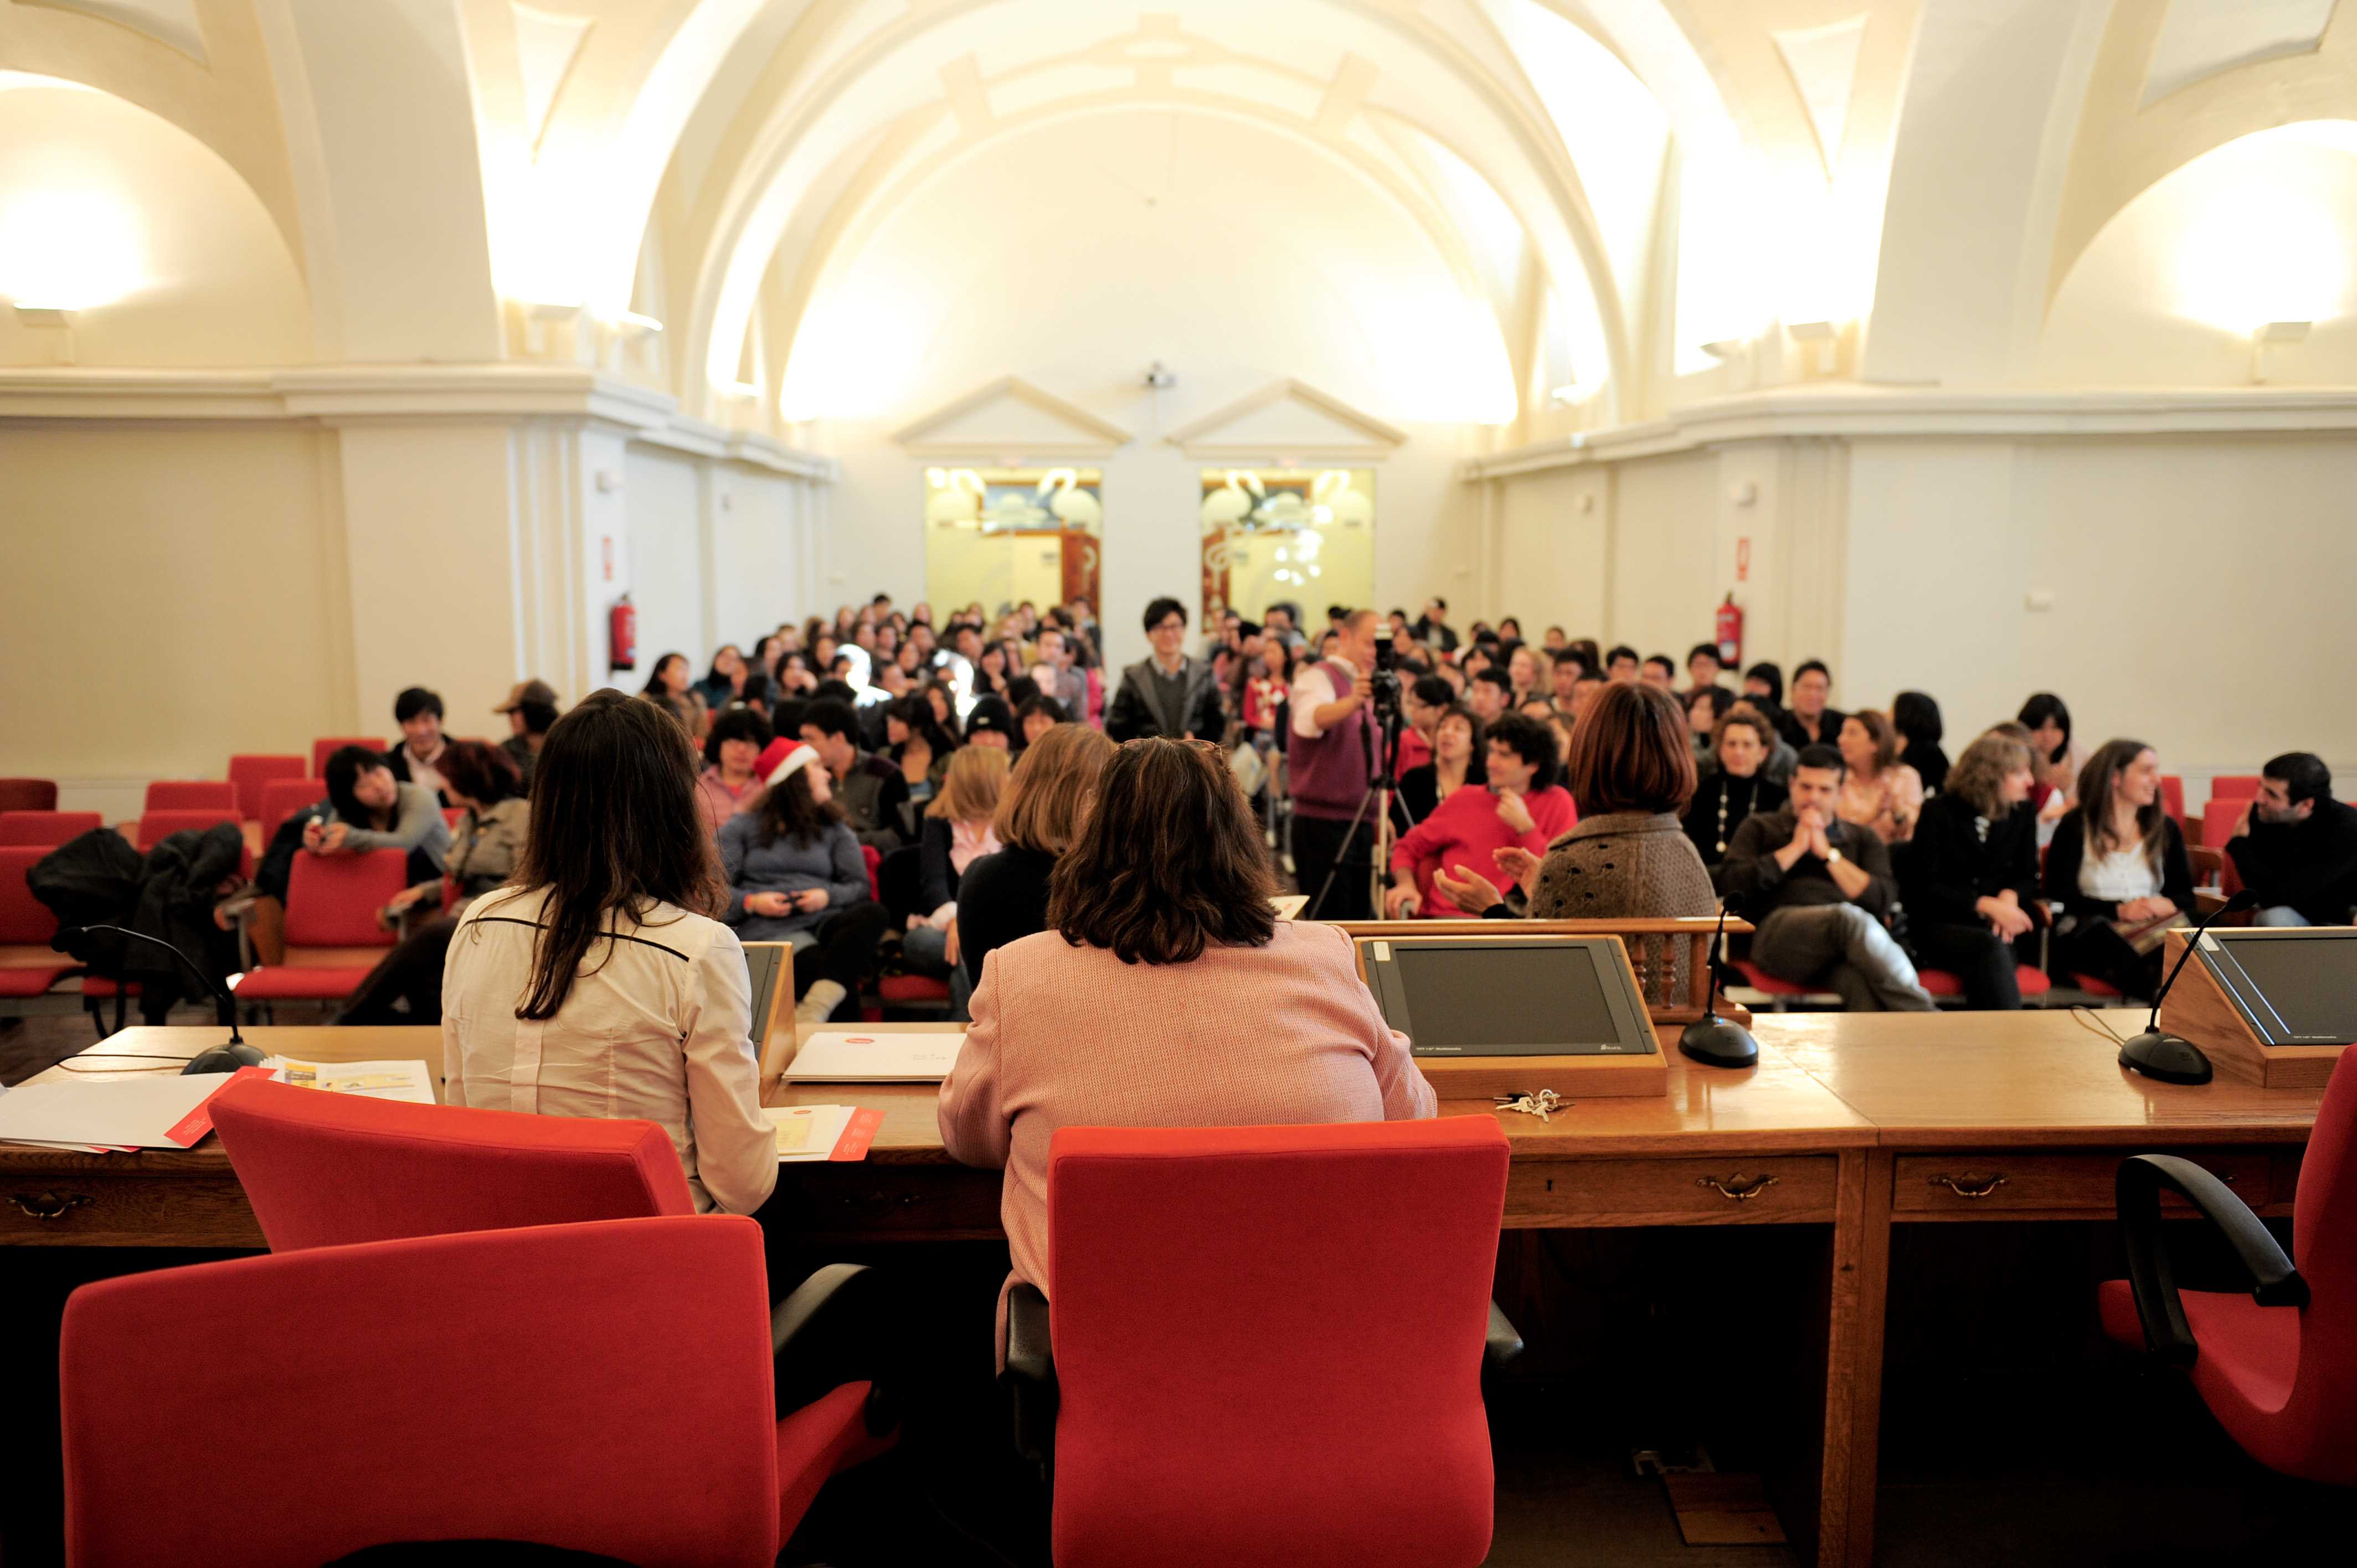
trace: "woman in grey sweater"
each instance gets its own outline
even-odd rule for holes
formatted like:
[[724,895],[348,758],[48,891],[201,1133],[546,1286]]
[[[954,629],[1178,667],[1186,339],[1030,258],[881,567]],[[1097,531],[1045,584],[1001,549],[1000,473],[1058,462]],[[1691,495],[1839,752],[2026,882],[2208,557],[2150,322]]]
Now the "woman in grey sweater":
[[755,770],[763,790],[722,825],[717,843],[730,899],[723,918],[744,941],[788,941],[793,948],[798,1020],[820,1023],[845,1007],[855,1018],[857,991],[872,966],[888,915],[873,897],[861,846],[833,800],[831,780],[812,747],[780,740],[765,750]]

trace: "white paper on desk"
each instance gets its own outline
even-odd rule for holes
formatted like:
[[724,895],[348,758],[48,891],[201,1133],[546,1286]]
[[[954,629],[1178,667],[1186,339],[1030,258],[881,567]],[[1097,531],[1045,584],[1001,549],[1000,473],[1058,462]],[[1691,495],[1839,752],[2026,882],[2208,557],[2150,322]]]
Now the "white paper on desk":
[[779,1159],[782,1162],[828,1160],[856,1109],[847,1105],[799,1105],[765,1108],[764,1114],[775,1131]]
[[962,1027],[909,1031],[820,1032],[806,1038],[782,1076],[787,1080],[829,1082],[937,1082],[945,1078],[954,1064],[964,1036]]
[[0,1101],[0,1140],[125,1149],[181,1147],[168,1137],[168,1131],[232,1077],[230,1073],[147,1075],[128,1072],[81,1080],[21,1086]]
[[263,1064],[277,1070],[280,1080],[296,1086],[363,1097],[433,1105],[438,1102],[425,1061],[417,1058],[342,1063],[318,1063],[273,1057]]

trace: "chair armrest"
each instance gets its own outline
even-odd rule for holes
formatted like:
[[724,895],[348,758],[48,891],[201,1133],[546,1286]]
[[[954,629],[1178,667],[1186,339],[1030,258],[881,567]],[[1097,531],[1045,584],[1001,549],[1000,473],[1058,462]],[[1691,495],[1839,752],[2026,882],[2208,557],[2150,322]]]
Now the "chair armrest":
[[[772,1310],[772,1343],[780,1416],[802,1406],[845,1383],[864,1380],[879,1385],[885,1381],[891,1356],[891,1316],[879,1274],[865,1265],[832,1264],[818,1269]],[[888,1403],[877,1398],[870,1402],[870,1430],[888,1429],[891,1423]]]
[[1523,1352],[1525,1346],[1520,1333],[1492,1299],[1489,1306],[1484,1358],[1485,1366],[1501,1367],[1518,1359]]
[[2161,1233],[2160,1196],[2164,1188],[2178,1194],[2222,1233],[2254,1282],[2252,1294],[2257,1305],[2305,1307],[2309,1300],[2309,1286],[2255,1213],[2215,1176],[2194,1163],[2173,1156],[2147,1154],[2123,1160],[2116,1176],[2115,1194],[2132,1292],[2149,1350],[2169,1364],[2188,1368],[2197,1360],[2198,1348],[2188,1324]]
[[1059,1392],[1053,1360],[1049,1302],[1035,1284],[1019,1282],[1011,1286],[1007,1297],[1005,1367],[1000,1379],[1011,1402],[1014,1446],[1018,1455],[1048,1471],[1051,1465]]

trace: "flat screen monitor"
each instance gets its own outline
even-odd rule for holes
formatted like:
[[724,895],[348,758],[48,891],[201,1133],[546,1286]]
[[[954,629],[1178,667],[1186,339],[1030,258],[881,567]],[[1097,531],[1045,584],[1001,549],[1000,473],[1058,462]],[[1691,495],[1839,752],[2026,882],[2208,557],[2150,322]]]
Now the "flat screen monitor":
[[2205,932],[2199,956],[2247,1019],[2261,1040],[2271,1045],[2346,1044],[2357,1041],[2357,928],[2253,929]]
[[1625,955],[1616,940],[1602,935],[1515,938],[1380,938],[1362,941],[1370,985],[1389,1025],[1407,1035],[1418,1057],[1657,1054],[1656,1039]]

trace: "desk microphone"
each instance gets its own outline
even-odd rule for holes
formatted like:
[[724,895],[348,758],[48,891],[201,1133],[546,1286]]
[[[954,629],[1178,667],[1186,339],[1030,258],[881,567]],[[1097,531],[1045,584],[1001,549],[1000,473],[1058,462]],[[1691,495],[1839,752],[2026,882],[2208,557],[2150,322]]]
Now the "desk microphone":
[[1720,987],[1722,945],[1728,905],[1723,901],[1708,955],[1708,984],[1706,1016],[1690,1024],[1680,1033],[1679,1048],[1684,1056],[1706,1065],[1726,1068],[1749,1068],[1758,1063],[1758,1046],[1746,1028],[1718,1015],[1715,1005]]
[[2186,1085],[2206,1084],[2213,1079],[2212,1062],[2199,1047],[2177,1035],[2157,1029],[2158,1014],[2206,929],[2225,914],[2254,907],[2260,901],[2255,892],[2245,887],[2197,924],[2185,944],[2184,950],[2153,1002],[2146,1030],[2123,1042],[2118,1058],[2120,1065],[2160,1081]]
[[79,959],[86,958],[87,938],[97,931],[110,932],[166,950],[218,1003],[220,1017],[229,1026],[230,1038],[223,1045],[199,1052],[183,1069],[183,1075],[231,1071],[241,1066],[259,1066],[264,1059],[261,1050],[243,1041],[236,1021],[234,1004],[231,995],[210,980],[185,952],[173,943],[113,924],[62,927],[52,940],[51,947]]

